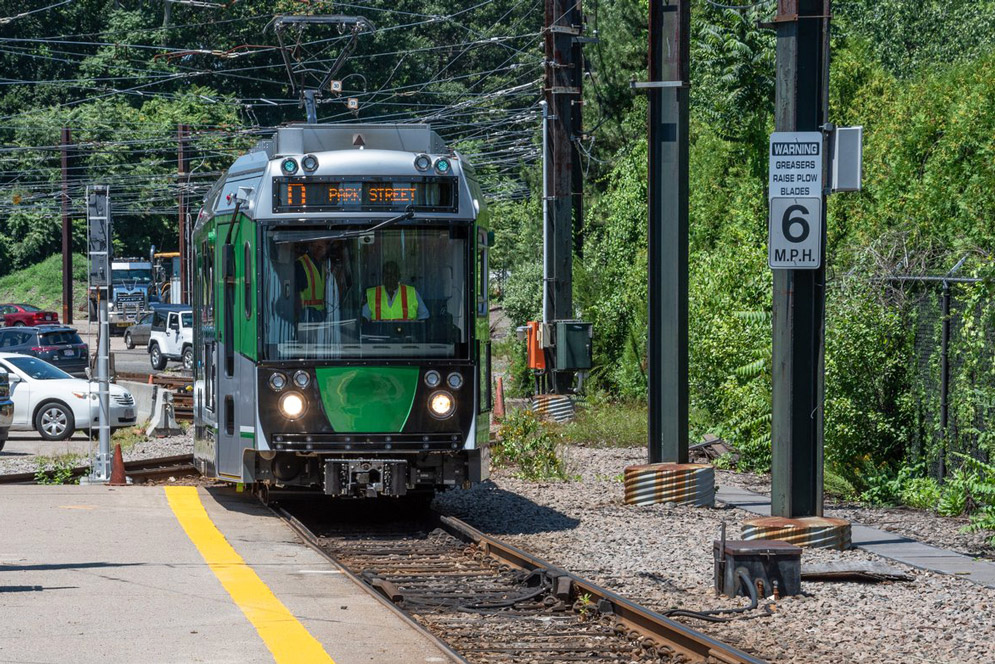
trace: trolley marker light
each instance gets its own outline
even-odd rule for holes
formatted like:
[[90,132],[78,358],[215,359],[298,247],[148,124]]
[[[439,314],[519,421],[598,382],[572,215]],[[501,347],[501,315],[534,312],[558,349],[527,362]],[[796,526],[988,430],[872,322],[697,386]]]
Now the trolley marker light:
[[421,171],[425,171],[429,170],[432,164],[431,158],[426,154],[420,154],[415,158],[414,165],[417,170]]
[[302,395],[296,392],[288,392],[281,397],[279,403],[280,409],[284,416],[290,419],[296,419],[302,416],[306,409],[305,401]]
[[435,167],[436,171],[442,174],[446,174],[450,173],[452,169],[450,161],[446,158],[442,157],[435,161]]
[[429,399],[429,409],[431,414],[438,419],[445,419],[451,416],[455,411],[455,402],[453,396],[447,392],[443,391],[439,391],[432,394]]
[[298,387],[302,389],[306,388],[310,383],[310,376],[307,371],[300,370],[294,373],[293,380],[294,384]]
[[286,174],[292,175],[296,173],[298,169],[298,165],[295,159],[291,158],[286,158],[288,159],[284,159],[281,165],[281,170]]
[[319,164],[317,159],[314,155],[308,154],[303,157],[301,161],[301,166],[305,171],[310,172],[317,170]]
[[279,372],[272,374],[269,380],[269,384],[272,389],[276,391],[280,391],[285,387],[287,383],[287,379],[285,375]]
[[447,379],[447,383],[451,389],[458,389],[462,386],[463,382],[463,378],[461,374],[457,372],[453,372],[448,375]]
[[430,370],[425,374],[424,379],[425,384],[430,388],[438,387],[441,382],[441,377],[439,373],[434,370]]

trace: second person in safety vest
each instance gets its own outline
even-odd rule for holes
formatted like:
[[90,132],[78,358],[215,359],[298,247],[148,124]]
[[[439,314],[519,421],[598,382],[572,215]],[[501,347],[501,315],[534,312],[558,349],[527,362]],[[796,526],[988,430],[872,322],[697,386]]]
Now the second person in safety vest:
[[400,273],[397,263],[388,260],[383,267],[383,284],[366,290],[366,301],[363,306],[362,314],[365,319],[373,322],[406,320],[411,321],[429,319],[429,312],[417,290],[412,286],[400,283]]
[[324,320],[326,307],[325,296],[325,276],[323,272],[324,255],[326,248],[323,243],[319,242],[310,247],[299,245],[299,254],[295,262],[295,280],[297,284],[298,300],[298,320],[304,322],[319,322]]

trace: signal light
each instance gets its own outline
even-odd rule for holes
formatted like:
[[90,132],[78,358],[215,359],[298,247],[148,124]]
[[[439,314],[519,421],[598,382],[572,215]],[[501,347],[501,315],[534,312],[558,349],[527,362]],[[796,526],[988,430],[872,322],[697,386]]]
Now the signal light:
[[420,154],[415,158],[414,165],[417,170],[422,171],[426,171],[430,168],[432,164],[431,159],[428,154]]
[[440,157],[435,162],[435,167],[436,171],[442,174],[446,174],[451,172],[451,162],[446,157]]
[[301,161],[301,166],[306,172],[311,172],[315,171],[318,167],[318,162],[317,158],[313,155],[310,154],[303,157]]

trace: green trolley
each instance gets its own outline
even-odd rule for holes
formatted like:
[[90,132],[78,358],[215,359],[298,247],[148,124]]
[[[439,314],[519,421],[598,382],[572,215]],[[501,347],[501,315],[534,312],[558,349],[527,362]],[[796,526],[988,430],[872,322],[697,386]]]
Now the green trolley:
[[250,485],[267,496],[273,490],[356,498],[431,494],[438,490],[486,480],[489,461],[490,368],[487,211],[472,168],[426,125],[304,125],[281,128],[237,160],[207,194],[193,232],[194,383],[195,461],[204,476]]

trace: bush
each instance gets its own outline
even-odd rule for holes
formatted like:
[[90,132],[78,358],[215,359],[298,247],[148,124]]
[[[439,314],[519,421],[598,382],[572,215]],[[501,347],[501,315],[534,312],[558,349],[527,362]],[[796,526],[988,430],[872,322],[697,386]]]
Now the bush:
[[899,492],[899,497],[902,503],[910,507],[926,510],[936,510],[941,497],[941,489],[937,481],[929,477],[919,477],[910,480],[903,484]]
[[496,466],[518,466],[518,477],[529,480],[568,480],[564,461],[559,454],[558,436],[554,435],[546,424],[538,419],[532,411],[523,410],[510,412],[500,427],[498,434],[499,442],[492,447],[493,460]]

